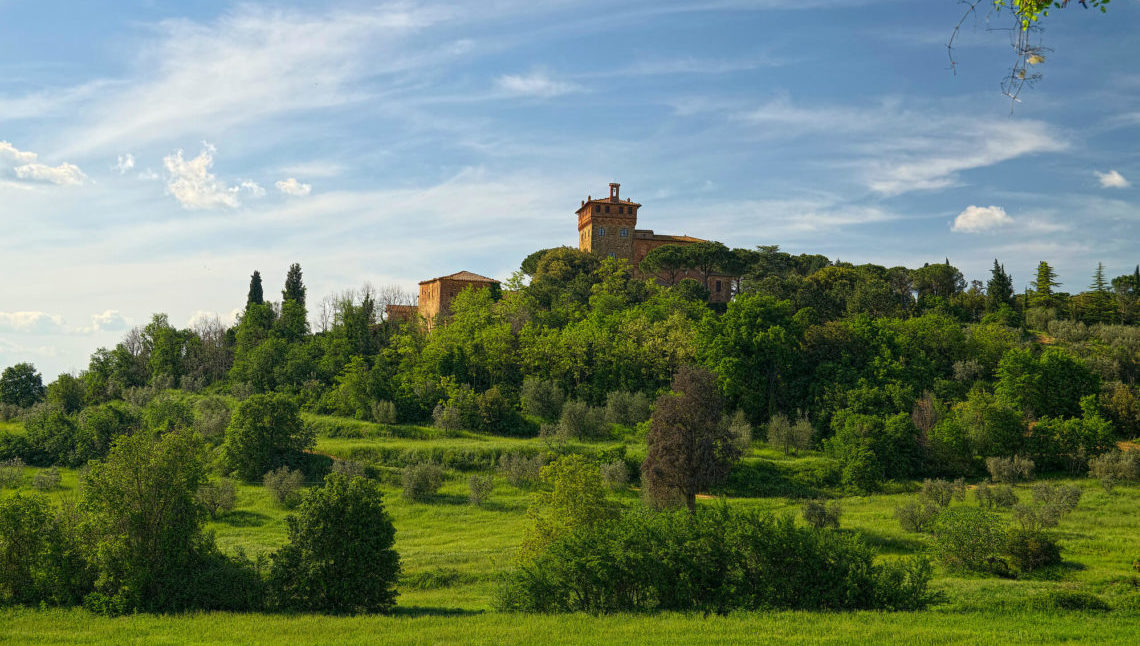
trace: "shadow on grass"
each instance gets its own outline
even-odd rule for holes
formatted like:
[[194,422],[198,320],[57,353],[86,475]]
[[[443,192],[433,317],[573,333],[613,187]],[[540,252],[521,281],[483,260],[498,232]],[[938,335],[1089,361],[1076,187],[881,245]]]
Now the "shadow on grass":
[[783,497],[804,499],[823,497],[839,482],[838,469],[832,461],[796,461],[776,463],[765,459],[753,459],[737,463],[730,472],[725,484],[715,489],[712,493],[732,497]]
[[844,530],[863,537],[867,544],[875,548],[880,553],[886,554],[907,555],[917,554],[925,552],[928,546],[925,542],[918,538],[880,533],[872,530]]
[[450,617],[471,616],[485,613],[485,611],[456,608],[431,607],[419,606],[397,606],[392,612],[392,616],[416,618],[417,617]]
[[260,527],[270,520],[270,517],[264,514],[245,510],[238,510],[229,512],[219,517],[216,521],[234,527]]

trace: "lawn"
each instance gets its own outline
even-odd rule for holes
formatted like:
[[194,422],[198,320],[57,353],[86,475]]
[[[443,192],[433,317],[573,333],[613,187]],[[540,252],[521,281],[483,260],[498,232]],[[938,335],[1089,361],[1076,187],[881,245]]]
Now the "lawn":
[[[802,643],[897,642],[904,633],[906,643],[1014,643],[1030,641],[1133,643],[1140,626],[1140,574],[1132,566],[1140,556],[1140,486],[1119,486],[1111,496],[1089,479],[1060,480],[1085,489],[1079,507],[1055,530],[1063,548],[1064,566],[1017,580],[937,571],[933,586],[942,596],[930,610],[917,613],[735,613],[725,618],[670,614],[601,617],[512,615],[493,612],[497,575],[511,564],[527,522],[525,512],[534,491],[513,486],[497,474],[491,500],[480,508],[469,504],[467,480],[474,471],[450,469],[440,494],[431,502],[411,502],[402,498],[391,464],[383,485],[397,530],[396,547],[403,563],[398,612],[392,617],[339,617],[222,613],[104,618],[78,610],[0,610],[0,643],[260,643],[269,642],[374,643],[378,641],[406,643],[705,643],[710,640]],[[425,433],[418,439],[380,427],[367,429],[364,438],[319,437],[316,451],[334,455],[389,456],[423,452],[543,450],[542,440],[488,437],[468,434],[450,439]],[[285,541],[285,518],[289,512],[276,505],[260,484],[240,485],[236,510],[207,524],[222,548],[254,554],[271,552]],[[905,483],[884,494],[842,497],[842,531],[859,533],[888,559],[925,553],[930,539],[900,530],[893,508],[911,496]],[[799,486],[827,464],[818,454],[788,456],[758,444],[747,459],[748,468]],[[1098,595],[1115,609],[1102,613],[1041,610],[1038,604],[1045,593],[1058,589],[1087,591]],[[772,496],[725,497],[726,503],[781,513],[799,513],[798,500]],[[63,486],[50,496],[72,496],[77,485],[76,471],[64,469]],[[632,505],[639,492],[624,489],[613,495]],[[616,441],[583,446],[594,451],[613,450]],[[35,469],[26,469],[24,490],[30,490]],[[1016,487],[1023,501],[1031,498],[1028,484]],[[835,488],[821,487],[824,494],[836,494]],[[719,504],[715,499],[703,498],[701,504]]]

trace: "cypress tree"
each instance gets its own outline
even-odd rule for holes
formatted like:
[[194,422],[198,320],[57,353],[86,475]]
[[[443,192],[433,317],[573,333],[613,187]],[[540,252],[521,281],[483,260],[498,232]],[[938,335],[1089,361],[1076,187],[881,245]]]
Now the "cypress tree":
[[262,280],[259,271],[255,270],[251,276],[247,300],[247,309],[252,305],[259,305],[263,303],[263,293]]
[[305,305],[306,289],[302,281],[302,271],[299,263],[293,263],[288,270],[282,294],[283,300],[288,301],[292,300],[303,306]]
[[1099,263],[1093,278],[1093,283],[1089,286],[1090,292],[1086,298],[1086,310],[1084,318],[1087,323],[1109,323],[1115,320],[1116,311],[1112,296],[1109,291],[1109,285],[1104,273],[1103,263]]
[[1005,271],[995,258],[993,267],[991,271],[992,276],[987,285],[987,304],[988,310],[993,311],[998,309],[1003,305],[1008,305],[1012,303],[1013,297],[1013,290],[1012,279]]
[[1056,274],[1052,267],[1045,261],[1041,261],[1038,266],[1036,279],[1034,283],[1031,305],[1041,307],[1049,307],[1054,305],[1054,299],[1053,288],[1061,285],[1056,279]]

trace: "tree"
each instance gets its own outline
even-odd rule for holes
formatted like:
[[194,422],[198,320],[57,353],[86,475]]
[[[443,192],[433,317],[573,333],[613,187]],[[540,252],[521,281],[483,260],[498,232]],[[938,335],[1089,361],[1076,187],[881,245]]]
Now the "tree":
[[531,524],[524,539],[522,554],[524,558],[536,556],[557,539],[577,529],[595,526],[616,516],[615,509],[606,499],[606,491],[599,466],[580,454],[569,454],[541,468],[539,478],[549,489],[536,495],[534,503],[527,511]]
[[733,254],[723,243],[712,241],[707,241],[687,245],[683,247],[684,255],[687,259],[687,265],[702,274],[704,286],[708,290],[710,276],[713,272],[722,271],[735,260]]
[[1045,260],[1039,262],[1036,275],[1036,279],[1033,283],[1032,291],[1030,295],[1030,305],[1037,307],[1043,307],[1047,308],[1055,305],[1056,299],[1052,289],[1061,285],[1056,279],[1056,273],[1053,269]]
[[1099,263],[1094,275],[1093,281],[1089,288],[1089,293],[1085,294],[1082,318],[1088,324],[1104,323],[1111,323],[1117,321],[1117,313],[1113,296],[1109,290],[1109,283],[1105,277],[1103,263]]
[[251,276],[247,299],[247,309],[252,305],[260,305],[264,302],[263,295],[262,279],[258,270],[255,270]]
[[196,499],[197,490],[206,480],[204,446],[193,432],[177,431],[158,437],[145,433],[121,437],[116,440],[105,462],[93,464],[83,484],[83,503],[88,512],[87,529],[95,539],[93,562],[99,574],[95,589],[125,609],[177,609],[189,606],[193,600],[187,598],[187,583],[194,575],[199,557],[212,546],[200,530],[201,508]]
[[19,363],[4,369],[0,377],[0,403],[26,408],[42,400],[45,392],[41,376],[31,363]]
[[680,245],[671,244],[658,247],[650,251],[641,262],[640,267],[642,271],[651,274],[661,276],[666,280],[668,285],[673,285],[677,283],[677,275],[688,266],[689,259],[684,248]]
[[304,307],[306,298],[306,289],[302,281],[302,271],[299,263],[293,263],[289,268],[286,277],[282,294],[283,301],[295,301]]
[[995,258],[991,274],[991,279],[987,282],[986,295],[986,309],[991,312],[996,311],[1004,305],[1012,305],[1014,292],[1013,291],[1012,278],[1005,271]]
[[76,413],[84,407],[86,390],[81,380],[68,373],[62,373],[54,383],[49,384],[46,390],[46,400],[50,403],[60,406],[68,414]]
[[59,604],[77,602],[89,588],[91,582],[73,536],[57,514],[53,504],[41,496],[27,497],[17,493],[0,499],[0,605],[15,604],[33,605],[42,603]]
[[740,453],[731,432],[719,423],[722,405],[714,374],[703,368],[683,367],[674,376],[671,392],[658,400],[650,422],[647,456],[642,467],[643,481],[647,495],[656,503],[664,506],[681,499],[691,512],[695,510],[696,493],[723,481]]
[[282,293],[283,298],[280,316],[276,324],[277,331],[280,337],[289,342],[300,342],[309,331],[307,317],[307,310],[305,305],[306,289],[302,281],[302,272],[299,264],[295,263],[289,267]]
[[251,396],[240,404],[233,414],[221,452],[225,463],[247,481],[257,480],[265,473],[279,466],[299,463],[302,452],[312,447],[315,441],[312,430],[302,424],[296,402],[290,397],[276,393]]
[[383,502],[383,493],[378,484],[365,478],[333,473],[327,476],[322,486],[311,490],[304,496],[297,513],[286,518],[289,542],[273,555],[269,578],[270,587],[276,606],[287,609],[341,613],[368,612],[388,612],[394,607],[397,594],[395,587],[400,570],[399,556],[394,549],[395,528]]

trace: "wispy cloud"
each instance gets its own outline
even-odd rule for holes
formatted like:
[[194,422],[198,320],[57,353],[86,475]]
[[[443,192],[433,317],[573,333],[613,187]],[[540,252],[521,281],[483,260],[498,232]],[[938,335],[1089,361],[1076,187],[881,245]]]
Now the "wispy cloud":
[[38,162],[38,155],[33,152],[20,150],[7,141],[0,141],[0,159],[5,159],[11,164],[15,164],[11,169],[17,178],[24,180],[49,183],[59,185],[75,185],[82,184],[88,178],[76,165],[65,162],[55,166],[48,165]]
[[228,187],[219,182],[211,170],[213,163],[213,154],[217,148],[205,142],[203,148],[197,157],[189,160],[184,159],[182,149],[164,158],[164,166],[167,172],[167,192],[175,198],[187,210],[226,208],[235,208],[241,205],[236,195],[240,187]]
[[39,311],[19,311],[17,312],[0,312],[0,330],[12,332],[19,332],[39,334],[48,334],[62,330],[64,322],[62,316]]
[[535,71],[528,74],[522,75],[513,74],[500,76],[496,81],[497,87],[506,92],[514,95],[544,98],[551,98],[583,91],[582,86],[572,82],[552,79],[545,72]]
[[135,167],[135,159],[133,155],[129,153],[118,155],[116,166],[115,164],[115,169],[121,176]]
[[312,186],[309,184],[301,183],[295,178],[291,177],[287,179],[278,181],[275,184],[276,188],[283,193],[293,196],[305,196],[311,194]]

